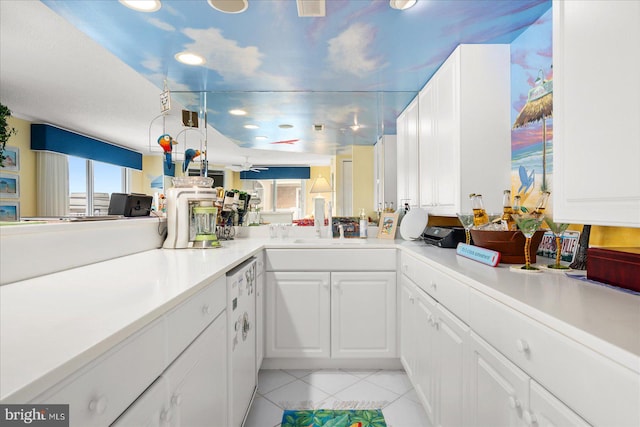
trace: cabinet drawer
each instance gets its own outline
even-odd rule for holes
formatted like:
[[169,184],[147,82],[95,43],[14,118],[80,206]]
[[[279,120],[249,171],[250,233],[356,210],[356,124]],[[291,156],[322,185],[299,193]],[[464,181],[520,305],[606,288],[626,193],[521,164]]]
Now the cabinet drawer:
[[469,307],[468,286],[460,282],[446,274],[428,265],[417,258],[402,252],[401,259],[401,271],[421,288],[464,322],[468,323],[468,313]]
[[346,248],[344,249],[270,249],[266,251],[266,271],[396,271],[396,249],[360,249]]
[[166,331],[166,320],[162,317],[111,350],[107,354],[86,366],[59,385],[37,397],[33,402],[70,404],[70,426],[105,426],[111,424],[161,373],[167,364],[165,343]]
[[470,290],[470,324],[472,329],[557,397],[592,424],[597,425],[635,426],[640,425],[640,412],[637,405],[640,400],[640,375],[624,367],[520,313],[474,290]]
[[226,306],[226,277],[219,278],[205,288],[177,307],[167,314],[168,330],[168,360],[172,361],[194,340],[196,336],[224,310]]

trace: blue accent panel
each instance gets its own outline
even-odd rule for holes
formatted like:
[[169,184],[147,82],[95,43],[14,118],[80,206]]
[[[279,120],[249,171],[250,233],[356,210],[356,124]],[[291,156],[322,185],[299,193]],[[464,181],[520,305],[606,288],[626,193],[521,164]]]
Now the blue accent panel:
[[31,149],[48,151],[75,156],[138,170],[142,170],[142,154],[101,141],[52,126],[44,124],[31,124]]
[[254,179],[252,180],[261,179],[310,179],[310,167],[270,167],[266,170],[263,170],[259,172],[247,171],[240,172],[240,178],[243,179]]

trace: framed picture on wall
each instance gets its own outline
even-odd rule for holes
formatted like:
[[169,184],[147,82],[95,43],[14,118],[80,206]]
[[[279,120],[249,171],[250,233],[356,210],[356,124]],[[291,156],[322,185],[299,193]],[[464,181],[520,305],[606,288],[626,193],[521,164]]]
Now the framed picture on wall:
[[20,207],[19,202],[0,202],[0,221],[18,221],[20,218]]
[[3,154],[5,156],[4,165],[0,169],[8,171],[19,171],[20,167],[20,163],[19,148],[17,147],[5,146]]
[[395,239],[395,236],[398,223],[399,214],[390,212],[383,212],[379,224],[377,237],[384,239]]
[[15,174],[0,173],[0,198],[19,198],[19,175]]

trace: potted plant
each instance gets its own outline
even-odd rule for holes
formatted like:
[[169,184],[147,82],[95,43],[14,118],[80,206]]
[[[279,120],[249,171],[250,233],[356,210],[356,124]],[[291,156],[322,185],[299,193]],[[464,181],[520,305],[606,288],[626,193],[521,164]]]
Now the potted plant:
[[9,139],[12,135],[16,134],[16,129],[8,125],[7,118],[11,115],[11,111],[8,107],[1,103],[0,104],[0,167],[4,167],[5,156],[4,153],[6,144]]

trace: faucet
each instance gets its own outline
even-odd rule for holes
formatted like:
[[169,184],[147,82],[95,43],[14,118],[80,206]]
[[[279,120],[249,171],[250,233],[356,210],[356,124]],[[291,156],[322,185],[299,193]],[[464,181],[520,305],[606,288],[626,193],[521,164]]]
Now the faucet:
[[343,239],[345,238],[344,235],[344,227],[341,223],[338,227],[339,229],[339,236],[340,234],[339,238],[341,239]]

